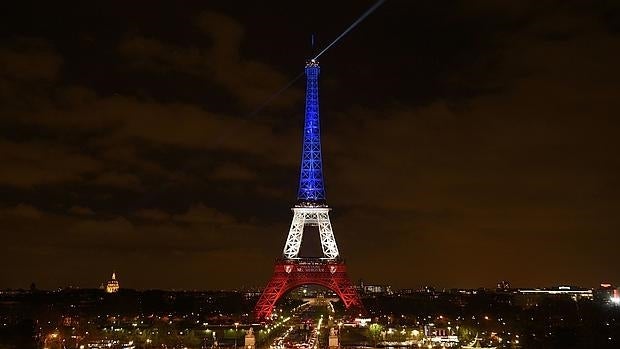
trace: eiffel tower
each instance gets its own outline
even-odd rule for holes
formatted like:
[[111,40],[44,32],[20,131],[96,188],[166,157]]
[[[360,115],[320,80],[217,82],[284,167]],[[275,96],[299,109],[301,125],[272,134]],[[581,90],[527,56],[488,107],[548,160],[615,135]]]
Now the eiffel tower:
[[[343,302],[348,312],[357,314],[365,312],[357,292],[346,273],[346,265],[339,252],[332,228],[329,216],[330,209],[326,202],[325,188],[323,178],[320,133],[318,84],[320,69],[317,61],[311,60],[305,65],[306,85],[306,98],[301,167],[297,202],[292,209],[293,218],[281,258],[276,261],[273,275],[265,288],[254,309],[254,315],[257,320],[269,319],[277,301],[289,291],[300,286],[312,284],[322,286],[335,292]],[[318,227],[319,236],[323,257],[301,258],[299,254],[304,234],[304,228],[310,226]]]

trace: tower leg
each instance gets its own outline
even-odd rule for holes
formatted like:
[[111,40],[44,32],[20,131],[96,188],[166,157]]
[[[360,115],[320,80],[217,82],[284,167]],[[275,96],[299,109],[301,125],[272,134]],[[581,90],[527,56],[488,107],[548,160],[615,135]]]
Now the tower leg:
[[305,222],[305,212],[294,209],[294,213],[290,228],[285,245],[283,253],[284,257],[289,258],[297,258],[300,248],[303,237],[303,233]]
[[281,297],[287,289],[288,278],[286,274],[278,273],[278,265],[276,265],[276,270],[274,274],[263,291],[254,309],[254,315],[256,319],[262,320],[270,318],[276,303]]
[[323,252],[324,256],[331,259],[336,259],[339,255],[339,253],[332,228],[329,216],[328,209],[324,209],[324,211],[318,211],[316,214],[316,218],[319,229],[319,233]]

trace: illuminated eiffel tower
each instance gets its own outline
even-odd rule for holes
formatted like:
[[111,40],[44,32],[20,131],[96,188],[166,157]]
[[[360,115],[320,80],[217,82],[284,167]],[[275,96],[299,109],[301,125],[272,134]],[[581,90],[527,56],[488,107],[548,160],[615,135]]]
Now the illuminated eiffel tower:
[[[319,63],[312,59],[305,65],[305,74],[307,79],[306,92],[306,103],[300,178],[296,205],[292,208],[293,218],[281,258],[276,261],[274,273],[264,290],[254,310],[255,319],[269,319],[277,301],[289,291],[297,287],[310,284],[319,285],[329,289],[336,293],[350,312],[363,313],[364,309],[356,290],[347,275],[345,261],[341,259],[332,228],[329,216],[330,209],[326,202],[325,188],[323,178],[320,132],[318,82],[320,70]],[[318,227],[323,257],[300,258],[299,253],[302,242],[304,230],[308,226]]]

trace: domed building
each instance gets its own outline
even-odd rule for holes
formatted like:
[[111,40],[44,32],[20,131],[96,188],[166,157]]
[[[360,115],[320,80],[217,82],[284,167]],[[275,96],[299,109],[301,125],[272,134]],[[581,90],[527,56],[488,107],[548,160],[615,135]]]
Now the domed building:
[[117,279],[116,281],[116,276],[114,271],[111,278],[107,283],[105,289],[106,293],[113,293],[118,292],[119,288],[119,283]]

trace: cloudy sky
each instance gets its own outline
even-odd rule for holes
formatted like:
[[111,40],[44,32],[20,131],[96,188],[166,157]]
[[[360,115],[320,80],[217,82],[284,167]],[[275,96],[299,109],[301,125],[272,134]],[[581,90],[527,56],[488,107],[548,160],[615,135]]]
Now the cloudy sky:
[[[49,2],[6,9],[0,36],[0,258],[0,288],[28,287],[33,280],[41,289],[67,286],[96,287],[115,269],[126,288],[214,289],[264,285],[284,244],[296,195],[300,155],[304,84],[303,78],[257,113],[253,112],[270,96],[302,71],[305,60],[311,55],[310,34],[315,33],[319,46],[325,46],[374,2],[316,0],[301,8],[299,2],[111,1],[87,4]],[[425,1],[389,0],[321,58],[321,107],[326,185],[336,237],[353,279],[404,287],[489,287],[502,278],[519,287],[566,283],[593,286],[604,280],[620,284],[617,251],[620,240],[620,145],[618,113],[620,109],[620,7],[617,1]]]

